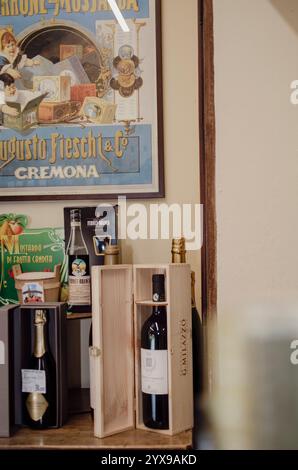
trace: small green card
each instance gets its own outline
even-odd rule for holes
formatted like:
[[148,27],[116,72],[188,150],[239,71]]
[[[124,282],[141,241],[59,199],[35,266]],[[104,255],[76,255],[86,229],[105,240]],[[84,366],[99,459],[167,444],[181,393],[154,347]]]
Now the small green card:
[[28,221],[26,216],[11,214],[0,214],[0,306],[19,303],[14,281],[12,265],[20,265],[23,273],[28,272],[53,271],[55,265],[60,264],[62,265],[61,277],[63,277],[65,263],[64,244],[64,232],[63,228],[52,228],[30,229],[26,228]]

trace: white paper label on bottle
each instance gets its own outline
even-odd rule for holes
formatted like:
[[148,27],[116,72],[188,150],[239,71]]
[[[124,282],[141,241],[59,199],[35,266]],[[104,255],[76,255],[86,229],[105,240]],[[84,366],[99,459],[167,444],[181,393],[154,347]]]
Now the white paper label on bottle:
[[145,393],[155,395],[164,395],[168,394],[168,350],[155,350],[141,349],[141,358],[142,392]]
[[27,393],[32,393],[36,392],[45,394],[46,392],[46,376],[45,371],[41,370],[22,369],[22,392]]
[[91,305],[91,280],[90,276],[84,276],[80,278],[72,276],[69,276],[69,303],[75,305]]

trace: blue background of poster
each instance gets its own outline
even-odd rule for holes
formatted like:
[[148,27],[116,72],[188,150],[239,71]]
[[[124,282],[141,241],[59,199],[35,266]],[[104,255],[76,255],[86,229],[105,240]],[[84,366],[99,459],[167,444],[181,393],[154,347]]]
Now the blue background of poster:
[[[39,127],[32,130],[29,134],[23,135],[18,135],[17,139],[22,140],[29,140],[36,136],[40,139],[45,139],[47,143],[48,154],[45,160],[36,159],[26,160],[26,153],[23,160],[14,159],[1,170],[1,178],[0,185],[2,188],[21,187],[36,187],[55,186],[84,186],[118,184],[149,184],[152,182],[151,137],[151,126],[139,124],[137,128],[137,133],[128,139],[128,145],[123,152],[123,156],[119,158],[112,153],[103,152],[104,154],[118,171],[114,172],[110,166],[97,155],[97,158],[59,159],[59,150],[57,153],[57,161],[54,165],[64,167],[76,165],[95,165],[101,177],[99,178],[43,179],[26,180],[26,179],[17,180],[13,173],[17,168],[32,166],[39,168],[44,166],[49,167],[54,166],[49,163],[51,156],[51,133],[60,134],[64,139],[68,137],[73,138],[78,136],[81,138],[87,136],[91,130],[94,137],[101,134],[103,138],[103,148],[107,139],[114,143],[114,135],[117,130],[123,130],[123,126],[93,126],[83,129],[78,126],[69,125],[66,127],[62,125],[52,126],[43,128]],[[5,129],[0,134],[1,139],[0,146],[0,154],[1,156],[3,141],[12,139],[16,136],[16,132],[9,129]],[[3,163],[0,155],[0,165]],[[8,162],[10,158],[8,155]]]

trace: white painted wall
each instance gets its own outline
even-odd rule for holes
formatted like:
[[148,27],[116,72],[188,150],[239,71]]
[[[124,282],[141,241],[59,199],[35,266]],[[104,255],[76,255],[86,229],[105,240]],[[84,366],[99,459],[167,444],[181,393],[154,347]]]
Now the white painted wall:
[[298,77],[298,2],[294,0],[214,0],[215,58],[217,139],[217,209],[218,231],[218,306],[219,316],[232,310],[241,312],[246,307],[257,302],[277,299],[285,304],[298,297],[298,219],[297,215],[298,197],[298,107],[290,104],[290,83]]

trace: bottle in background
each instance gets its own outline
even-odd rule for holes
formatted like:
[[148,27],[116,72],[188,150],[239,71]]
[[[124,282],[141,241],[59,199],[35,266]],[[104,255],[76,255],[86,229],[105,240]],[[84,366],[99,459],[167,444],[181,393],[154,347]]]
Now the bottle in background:
[[30,369],[22,370],[22,386],[23,404],[25,423],[33,428],[44,429],[55,425],[56,421],[56,372],[55,363],[48,346],[47,329],[47,318],[45,310],[36,310],[34,318],[35,335],[34,342],[34,350],[30,365]]
[[70,218],[71,230],[66,252],[68,256],[68,271],[69,293],[68,301],[71,311],[71,306],[76,305],[91,305],[91,288],[90,267],[88,250],[82,233],[81,224],[81,213],[80,209],[75,209],[71,211]]
[[203,351],[202,345],[203,341],[202,326],[201,319],[198,312],[196,305],[195,294],[195,274],[192,270],[191,275],[191,291],[192,313],[192,334],[193,356],[193,379],[194,395],[196,399],[203,391],[203,363],[202,359]]
[[171,250],[172,256],[172,263],[185,263],[186,261],[185,238],[181,238],[179,239],[173,239],[172,242],[172,252]]
[[108,244],[105,249],[104,264],[107,265],[116,265],[120,263],[120,250],[118,245],[116,245]]
[[158,303],[165,301],[165,276],[159,274],[152,277],[153,291],[153,302],[157,302],[157,305],[153,307],[152,315],[146,320],[142,327],[141,334],[141,373],[142,389],[143,417],[144,425],[149,428],[158,429],[169,429],[169,410],[168,387],[168,362],[167,339],[167,322],[166,307],[158,305]]
[[[195,273],[191,272],[191,290],[192,312],[192,343],[193,347],[192,351],[193,361],[193,383],[194,397],[196,404],[196,408],[198,409],[198,404],[203,388],[203,360],[202,358],[203,350],[202,346],[203,342],[202,325],[200,316],[196,307],[195,294]],[[172,244],[172,263],[186,263],[185,238],[181,238],[179,239],[173,239]],[[199,418],[199,413],[195,412],[195,422],[197,422]]]

